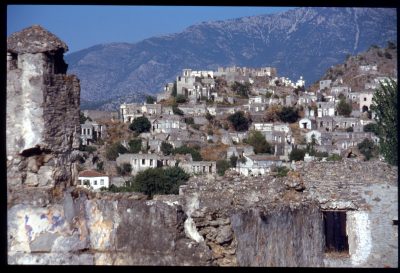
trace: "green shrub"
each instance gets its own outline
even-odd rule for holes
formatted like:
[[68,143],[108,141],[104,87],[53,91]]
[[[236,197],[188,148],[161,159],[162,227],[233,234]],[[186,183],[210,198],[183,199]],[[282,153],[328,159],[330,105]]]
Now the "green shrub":
[[363,128],[363,131],[366,132],[371,132],[375,134],[376,135],[378,135],[379,131],[378,126],[376,123],[368,123],[370,124],[366,124]]
[[165,169],[157,168],[151,168],[144,171],[139,172],[134,179],[132,185],[132,190],[143,193],[147,195],[151,198],[155,194],[178,194],[179,186],[185,183],[189,178],[189,174],[185,173],[184,170],[179,167],[170,167]]
[[329,156],[328,152],[316,152],[314,156],[320,158],[324,157],[328,157]]
[[275,168],[276,173],[277,171],[276,177],[284,177],[288,175],[286,174],[290,171],[289,170],[287,167],[283,166],[279,166]]
[[336,154],[331,154],[333,155],[328,156],[326,160],[329,161],[341,161],[342,159],[342,157],[341,156]]
[[194,124],[194,118],[192,117],[187,117],[185,118],[184,119],[185,123],[189,125]]
[[251,131],[246,141],[249,145],[253,146],[255,154],[266,153],[271,153],[271,146],[266,140],[264,135],[259,131]]
[[247,131],[249,127],[249,120],[247,119],[242,111],[239,111],[235,113],[229,116],[228,115],[228,120],[229,120],[236,131]]
[[347,103],[345,99],[341,99],[338,104],[336,109],[339,116],[340,115],[345,116],[345,117],[349,117],[352,111],[352,107],[350,103]]
[[216,166],[217,172],[220,176],[223,176],[225,174],[226,170],[228,170],[229,169],[231,165],[229,161],[225,160],[219,160],[216,162]]
[[239,82],[235,81],[232,85],[231,87],[234,92],[238,95],[245,98],[248,98],[248,94],[250,93],[251,84],[248,82],[247,82],[243,84]]
[[304,158],[306,151],[302,149],[300,149],[294,148],[289,155],[290,162],[291,161],[303,161],[304,159]]
[[152,104],[157,101],[156,100],[153,96],[152,96],[147,96],[146,99],[146,103],[148,104]]
[[365,158],[367,161],[373,157],[377,154],[377,148],[372,140],[365,138],[362,142],[357,145],[357,146],[359,150],[365,157]]
[[161,144],[161,148],[160,148],[164,156],[165,155],[170,155],[172,153],[173,149],[173,145],[167,142],[163,141]]
[[93,120],[89,117],[86,117],[80,110],[80,124],[83,124],[87,121],[85,120],[91,121]]
[[385,52],[384,55],[387,59],[392,59],[392,55],[388,52]]
[[88,152],[91,153],[95,152],[97,150],[96,147],[92,146],[86,146],[82,145],[79,150],[82,151]]
[[184,112],[176,106],[174,106],[176,105],[172,106],[173,113],[177,115],[183,116],[184,114]]
[[238,159],[238,157],[233,154],[232,154],[229,159],[230,161],[231,168],[232,167],[236,167]]
[[123,154],[128,152],[128,150],[120,143],[118,142],[111,145],[106,148],[106,158],[109,160],[116,160],[116,158],[120,155],[118,154]]
[[385,84],[381,83],[374,93],[372,101],[371,109],[375,114],[374,118],[378,127],[377,131],[379,139],[379,149],[385,160],[387,162],[392,165],[398,165],[398,129],[397,114],[398,104],[397,95],[398,91],[397,86],[397,81],[390,79],[389,81],[385,81]]
[[178,95],[177,95],[175,100],[177,104],[178,103],[185,103],[187,100],[185,96],[181,94],[180,94]]
[[96,169],[99,171],[103,171],[104,169],[104,162],[100,161],[102,162],[98,162],[96,165]]
[[176,97],[177,95],[177,83],[175,80],[174,82],[171,94],[172,97]]
[[206,118],[209,122],[213,120],[214,118],[213,114],[212,116],[208,111],[205,116]]
[[297,121],[299,117],[298,112],[295,108],[291,107],[287,107],[285,106],[278,112],[278,116],[279,118],[282,122],[293,123]]
[[131,164],[127,163],[123,163],[121,166],[117,166],[117,172],[118,174],[123,176],[128,175],[130,175],[132,170],[132,168]]
[[149,132],[151,128],[151,124],[147,117],[143,116],[142,116],[134,119],[132,123],[129,125],[129,129],[138,133]]
[[191,154],[192,156],[193,161],[202,161],[202,157],[199,151],[193,148],[189,147],[185,145],[178,148],[175,148],[172,152],[172,154]]
[[130,153],[139,153],[137,152],[141,151],[142,147],[142,140],[139,138],[135,138],[137,139],[132,139],[128,142],[129,150]]

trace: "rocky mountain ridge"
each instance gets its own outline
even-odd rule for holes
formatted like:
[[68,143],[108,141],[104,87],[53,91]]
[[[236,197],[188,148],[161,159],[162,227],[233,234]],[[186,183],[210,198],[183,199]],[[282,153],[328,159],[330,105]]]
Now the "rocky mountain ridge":
[[167,82],[171,82],[184,68],[216,70],[220,66],[230,66],[234,65],[252,67],[270,66],[277,67],[279,75],[296,79],[302,74],[308,84],[319,79],[326,69],[335,64],[343,62],[347,54],[354,55],[369,48],[372,44],[383,45],[388,41],[397,41],[396,9],[378,8],[299,8],[281,13],[239,18],[223,21],[205,22],[191,26],[182,32],[163,36],[150,38],[134,44],[116,43],[99,45],[67,55],[66,59],[71,72],[75,74],[81,79],[83,108],[95,103],[97,108],[112,110],[118,105],[113,101],[124,101],[128,102],[142,100],[146,93],[159,93]]

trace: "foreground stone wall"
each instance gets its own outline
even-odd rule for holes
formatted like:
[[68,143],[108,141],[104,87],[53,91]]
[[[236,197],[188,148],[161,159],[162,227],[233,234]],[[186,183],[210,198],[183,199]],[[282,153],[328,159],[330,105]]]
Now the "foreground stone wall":
[[256,210],[232,215],[232,224],[236,239],[238,241],[237,254],[238,265],[243,266],[300,267],[314,267],[323,265],[323,260],[324,242],[320,238],[324,238],[321,214],[318,207],[301,207],[294,209],[286,207],[278,211],[274,211],[273,213]]
[[[264,177],[246,178],[231,174],[224,178],[209,176],[193,177],[181,190],[180,195],[155,196],[154,200],[147,200],[143,194],[132,194],[94,193],[77,189],[65,193],[60,204],[51,199],[48,203],[19,198],[18,191],[13,192],[14,202],[23,204],[11,206],[8,213],[9,223],[9,263],[28,264],[49,264],[144,265],[209,265],[232,266],[297,266],[312,267],[317,266],[340,267],[397,267],[397,228],[392,222],[397,217],[395,176],[398,170],[380,162],[363,163],[347,161],[341,163],[305,165],[285,178]],[[349,255],[333,256],[323,252],[325,241],[322,225],[321,210],[347,210],[347,232],[349,240]],[[372,180],[363,184],[356,177],[367,176]],[[335,168],[343,170],[340,176],[332,173]],[[51,196],[51,192],[42,194],[41,200]],[[339,183],[340,179],[346,179],[346,187]],[[386,178],[380,181],[383,171]],[[39,196],[37,192],[32,192],[32,196]],[[324,176],[331,176],[325,181]]]

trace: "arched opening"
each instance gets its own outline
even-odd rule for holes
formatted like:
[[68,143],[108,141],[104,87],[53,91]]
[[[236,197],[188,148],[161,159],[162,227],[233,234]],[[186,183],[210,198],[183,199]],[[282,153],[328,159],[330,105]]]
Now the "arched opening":
[[368,111],[369,110],[367,106],[365,104],[362,108],[362,111],[363,113]]

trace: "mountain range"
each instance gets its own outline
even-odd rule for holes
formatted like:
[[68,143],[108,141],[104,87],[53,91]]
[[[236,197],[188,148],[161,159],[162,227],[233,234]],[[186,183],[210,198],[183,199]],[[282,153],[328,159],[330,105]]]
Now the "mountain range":
[[330,67],[344,61],[348,55],[355,55],[366,50],[372,45],[385,46],[389,40],[397,44],[397,24],[396,9],[384,8],[346,8],[302,7],[279,13],[239,18],[230,20],[203,22],[189,27],[181,32],[147,39],[133,44],[127,43],[114,43],[98,45],[66,55],[65,59],[69,66],[69,73],[76,74],[81,81],[81,107],[108,110],[116,110],[121,102],[141,101],[146,95],[161,92],[164,85],[175,80],[184,68],[190,68],[194,70],[215,70],[221,66],[239,66],[254,67],[271,66],[277,68],[278,75],[288,77],[294,81],[303,75],[307,85],[319,80]]

